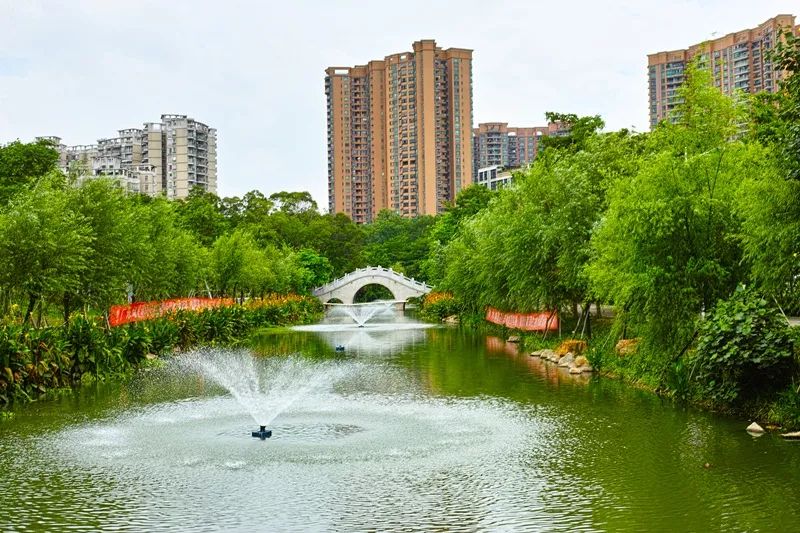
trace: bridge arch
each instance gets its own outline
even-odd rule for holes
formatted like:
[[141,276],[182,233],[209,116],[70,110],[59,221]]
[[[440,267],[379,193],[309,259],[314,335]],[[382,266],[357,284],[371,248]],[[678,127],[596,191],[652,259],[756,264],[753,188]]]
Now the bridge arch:
[[392,291],[383,284],[379,283],[368,282],[363,284],[360,288],[356,289],[353,297],[354,299],[354,303],[366,303],[375,300],[384,300],[398,301],[398,299]]
[[354,298],[358,290],[368,285],[375,284],[383,286],[388,289],[397,301],[405,301],[412,297],[421,297],[433,289],[426,284],[408,277],[391,269],[378,266],[358,269],[314,290],[313,294],[326,304],[335,298],[346,304],[354,304]]

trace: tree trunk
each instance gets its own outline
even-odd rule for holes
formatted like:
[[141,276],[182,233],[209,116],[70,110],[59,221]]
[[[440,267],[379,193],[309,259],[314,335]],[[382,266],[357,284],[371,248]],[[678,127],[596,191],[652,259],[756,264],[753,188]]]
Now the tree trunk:
[[36,327],[41,329],[42,325],[43,311],[44,301],[43,299],[40,299],[38,303],[38,312],[37,314]]
[[71,311],[71,299],[70,294],[65,292],[63,298],[62,302],[63,308],[63,314],[64,324],[67,324],[69,320],[69,316]]
[[586,317],[584,326],[586,330],[587,335],[587,339],[592,339],[591,312],[591,303],[587,301]]
[[29,293],[29,300],[27,308],[25,314],[23,324],[28,324],[34,309],[37,299],[36,295]]

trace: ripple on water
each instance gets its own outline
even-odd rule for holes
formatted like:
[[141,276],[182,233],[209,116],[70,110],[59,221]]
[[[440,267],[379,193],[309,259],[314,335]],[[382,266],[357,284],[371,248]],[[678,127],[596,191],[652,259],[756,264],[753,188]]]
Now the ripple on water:
[[340,394],[319,394],[296,404],[275,420],[273,438],[263,441],[249,437],[253,421],[229,396],[196,398],[123,411],[111,417],[56,432],[43,439],[38,449],[72,490],[56,507],[50,502],[53,523],[64,524],[64,517],[78,509],[93,509],[83,526],[77,518],[67,524],[76,529],[196,529],[212,524],[217,528],[238,530],[249,523],[241,517],[267,516],[277,529],[325,529],[402,528],[416,530],[442,529],[459,530],[458,522],[466,529],[505,526],[492,517],[496,507],[529,499],[506,465],[547,421],[532,425],[513,403],[475,399],[447,400],[412,395]]

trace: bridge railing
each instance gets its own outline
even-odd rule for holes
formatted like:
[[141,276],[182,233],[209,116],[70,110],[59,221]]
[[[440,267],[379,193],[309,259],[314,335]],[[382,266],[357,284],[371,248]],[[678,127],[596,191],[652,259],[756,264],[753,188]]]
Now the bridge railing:
[[399,278],[414,286],[417,286],[423,289],[431,289],[432,287],[423,282],[418,281],[394,270],[386,267],[376,266],[378,267],[368,267],[357,269],[342,276],[322,286],[314,288],[313,292],[316,293],[325,289],[328,291],[334,290],[344,284],[356,278],[360,277],[364,274],[375,273],[386,273],[393,277]]

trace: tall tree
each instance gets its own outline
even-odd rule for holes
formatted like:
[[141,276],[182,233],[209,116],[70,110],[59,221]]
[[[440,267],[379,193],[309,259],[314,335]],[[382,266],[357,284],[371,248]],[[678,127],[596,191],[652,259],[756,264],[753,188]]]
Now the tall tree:
[[415,278],[423,278],[422,263],[428,254],[428,233],[435,219],[431,216],[422,216],[414,218],[408,218],[387,210],[380,212],[376,220],[365,228],[365,236],[364,259],[369,265],[391,267]]
[[752,111],[752,132],[755,139],[769,147],[774,155],[771,159],[775,163],[776,172],[765,172],[759,179],[747,180],[740,196],[740,208],[744,219],[742,237],[745,256],[752,266],[752,276],[762,289],[774,297],[788,311],[800,314],[800,212],[800,38],[787,31],[771,56],[777,68],[787,72],[780,84],[780,90],[777,94],[761,93],[756,95]]
[[39,141],[32,143],[22,143],[17,140],[4,146],[0,146],[0,206],[8,202],[11,196],[56,169],[59,156],[57,152],[49,141]]
[[99,309],[107,309],[110,304],[124,298],[128,286],[134,278],[137,260],[144,252],[146,245],[145,232],[130,199],[114,180],[108,179],[93,179],[87,181],[79,187],[70,191],[69,209],[82,217],[91,230],[91,244],[85,267],[81,272],[79,288],[73,293],[66,292],[63,299],[64,315],[68,316],[74,305],[87,304]]
[[743,278],[742,255],[735,236],[740,229],[734,205],[738,186],[744,178],[761,174],[765,168],[764,151],[735,139],[743,120],[743,105],[725,96],[713,86],[709,72],[693,66],[688,71],[688,80],[679,92],[683,102],[678,110],[676,124],[662,123],[650,136],[650,150],[633,179],[616,181],[611,188],[608,211],[593,237],[594,258],[589,271],[597,295],[616,304],[618,310],[640,327],[647,341],[666,354],[679,350],[692,336],[696,320],[719,299],[727,297]]
[[82,275],[89,266],[93,237],[91,228],[83,216],[70,208],[69,191],[65,190],[61,181],[46,181],[33,188],[17,194],[4,212],[0,212],[0,286],[7,292],[16,293],[27,301],[25,321],[29,321],[36,304],[48,297],[53,298],[79,289]]
[[192,232],[203,245],[208,246],[214,243],[216,239],[228,230],[228,222],[223,213],[221,201],[215,194],[207,192],[200,187],[193,187],[188,197],[178,203],[177,213],[182,226]]

